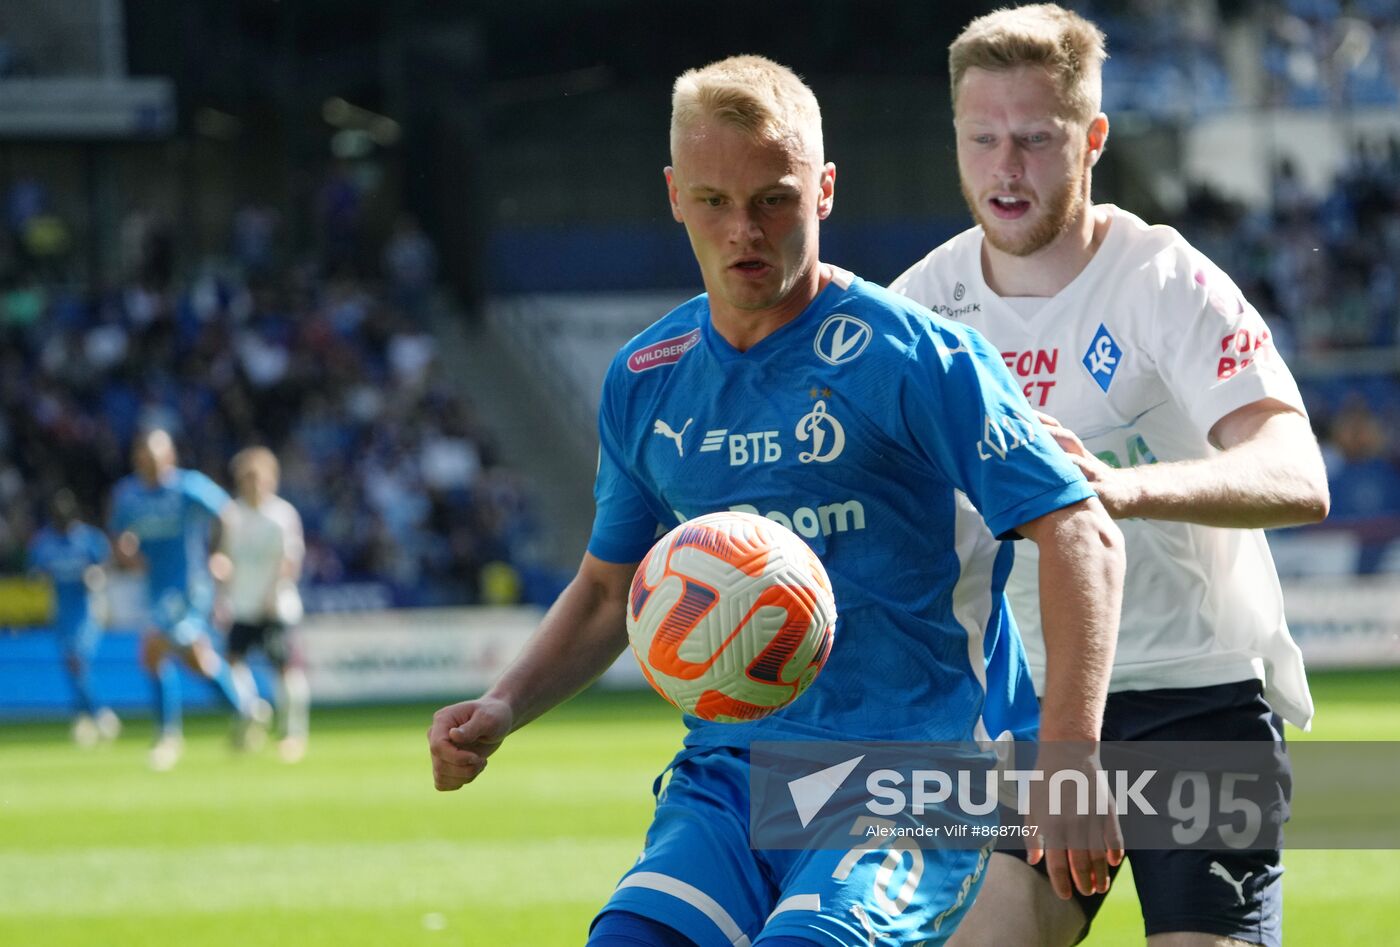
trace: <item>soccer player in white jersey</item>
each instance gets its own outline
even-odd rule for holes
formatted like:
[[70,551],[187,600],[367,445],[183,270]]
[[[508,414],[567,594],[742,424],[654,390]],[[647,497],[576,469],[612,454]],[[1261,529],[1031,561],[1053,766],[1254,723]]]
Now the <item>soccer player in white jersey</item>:
[[[1102,734],[1104,740],[1282,740],[1282,718],[1305,728],[1314,714],[1300,655],[1286,628],[1279,585],[1261,528],[1319,521],[1329,508],[1324,468],[1299,393],[1260,316],[1226,275],[1170,228],[1149,225],[1122,208],[1090,202],[1091,171],[1108,141],[1108,121],[1099,109],[1104,36],[1093,24],[1053,4],[999,10],[972,22],[951,46],[950,59],[958,162],[963,192],[977,225],[938,248],[900,277],[892,288],[986,335],[1062,443],[1123,528],[1128,560],[1120,634]],[[1130,854],[1150,945],[1279,944],[1281,908],[1279,852],[1142,851]],[[1045,879],[1011,855],[991,859],[988,882],[955,944],[1067,944],[1086,932],[1101,896],[1056,899]],[[1036,550],[1022,543],[1008,591],[1043,697],[1053,696],[1039,620]]]
[[244,699],[258,699],[256,682],[245,658],[251,649],[260,648],[277,672],[276,707],[280,729],[279,754],[285,762],[298,762],[305,754],[309,725],[309,687],[290,633],[302,616],[302,603],[297,586],[305,551],[302,521],[294,506],[278,495],[279,465],[276,456],[267,447],[255,446],[239,451],[229,463],[236,490],[235,502],[224,513],[221,547],[211,563],[216,578],[223,582],[232,619],[225,652]]
[[[1039,546],[1047,586],[1060,590],[1043,605],[1053,688],[1039,725],[1045,739],[1094,740],[1113,647],[1122,566],[1118,532],[1076,469],[1042,428],[997,355],[981,337],[818,259],[818,224],[833,210],[835,166],[824,161],[819,108],[813,94],[790,69],[746,55],[685,73],[675,83],[667,187],[673,215],[687,230],[706,290],[634,338],[614,359],[603,387],[594,531],[580,569],[522,653],[482,697],[438,710],[429,733],[436,788],[451,791],[476,778],[506,736],[591,683],[626,648],[625,611],[633,572],[663,526],[716,510],[742,509],[790,523],[823,559],[841,612],[829,662],[800,700],[759,721],[722,725],[687,717],[685,747],[672,763],[643,852],[593,924],[592,946],[942,944],[980,885],[986,852],[930,850],[903,882],[909,899],[890,900],[879,877],[886,851],[753,851],[748,842],[749,745],[754,739],[960,740],[1036,732],[1035,701],[1001,591],[1015,533]],[[1105,888],[1112,829],[1101,825],[1078,846],[1045,853],[1055,877],[1084,891]]]

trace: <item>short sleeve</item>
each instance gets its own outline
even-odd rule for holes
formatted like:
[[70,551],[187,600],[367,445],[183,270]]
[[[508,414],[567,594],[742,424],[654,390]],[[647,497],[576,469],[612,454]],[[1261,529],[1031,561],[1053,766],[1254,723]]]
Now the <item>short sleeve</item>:
[[1266,323],[1227,275],[1197,253],[1184,255],[1185,269],[1171,273],[1159,296],[1160,310],[1154,324],[1158,330],[1154,355],[1161,376],[1202,435],[1207,435],[1216,422],[1234,410],[1262,399],[1275,399],[1306,414],[1298,386],[1276,348]]
[[299,565],[303,560],[305,555],[305,546],[303,526],[301,518],[295,507],[284,501],[281,506],[283,523],[283,554],[285,558]]
[[182,479],[182,490],[188,499],[211,515],[217,515],[231,500],[229,494],[209,477],[198,471],[186,470]]
[[1046,432],[998,355],[980,334],[968,327],[930,323],[913,348],[897,401],[902,423],[917,450],[957,489],[964,492],[981,513],[992,533],[1000,538],[1012,537],[1019,526],[1052,511],[1090,498],[1094,494],[1080,472]]
[[639,562],[644,557],[656,538],[658,523],[657,515],[648,503],[645,494],[629,470],[623,458],[609,399],[610,384],[606,382],[599,417],[599,437],[600,445],[594,491],[596,509],[593,529],[588,545],[589,553],[602,560],[615,563]]

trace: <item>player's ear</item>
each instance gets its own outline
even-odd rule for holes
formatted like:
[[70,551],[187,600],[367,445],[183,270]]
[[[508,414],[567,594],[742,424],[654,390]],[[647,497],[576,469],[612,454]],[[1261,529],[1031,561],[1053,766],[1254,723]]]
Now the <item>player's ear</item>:
[[667,183],[668,199],[673,217],[677,222],[683,222],[683,217],[679,205],[677,188],[675,183],[673,167],[667,166],[664,170],[665,179]]
[[836,172],[834,163],[828,162],[821,168],[820,193],[817,210],[818,218],[823,221],[831,214],[834,204],[834,184]]
[[1101,112],[1094,117],[1089,124],[1087,133],[1088,153],[1088,163],[1091,168],[1096,164],[1105,149],[1109,131],[1109,123],[1106,115]]

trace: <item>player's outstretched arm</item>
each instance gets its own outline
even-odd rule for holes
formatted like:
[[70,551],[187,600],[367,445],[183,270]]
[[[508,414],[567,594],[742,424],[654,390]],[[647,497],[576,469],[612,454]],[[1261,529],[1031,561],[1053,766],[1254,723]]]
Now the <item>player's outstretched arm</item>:
[[612,564],[586,554],[578,572],[541,621],[540,625],[521,653],[484,696],[437,710],[428,734],[436,788],[441,791],[455,790],[475,779],[486,766],[487,759],[509,734],[585,688],[606,670],[627,645],[625,610],[635,564]]
[[1243,406],[1221,418],[1210,430],[1210,440],[1222,450],[1206,459],[1151,464],[1122,469],[1112,468],[1087,451],[1076,435],[1050,416],[1040,418],[1085,475],[1112,516],[1171,520],[1234,528],[1273,528],[1321,521],[1327,514],[1330,502],[1325,467],[1308,419],[1284,403],[1266,398]]
[[[1073,747],[1093,748],[1099,740],[1120,616],[1125,558],[1122,534],[1099,501],[1092,498],[1050,513],[1020,527],[1019,533],[1037,543],[1040,555],[1041,614],[1046,655],[1046,677],[1042,703],[1040,737],[1043,747],[1052,748],[1051,765],[1080,765],[1087,770],[1097,765],[1091,756],[1078,761],[1055,758],[1052,753]],[[1085,895],[1108,888],[1107,865],[1122,860],[1122,843],[1114,817],[1069,825],[1075,839],[1045,851],[1050,882],[1060,898],[1069,898],[1074,887]],[[1027,846],[1035,857],[1037,845]]]

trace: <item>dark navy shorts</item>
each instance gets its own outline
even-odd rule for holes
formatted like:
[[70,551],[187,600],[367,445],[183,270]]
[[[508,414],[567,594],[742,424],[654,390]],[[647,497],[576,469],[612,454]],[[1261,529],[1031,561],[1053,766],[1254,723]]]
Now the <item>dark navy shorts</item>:
[[231,660],[241,660],[252,650],[261,649],[271,664],[280,671],[293,663],[294,656],[287,626],[281,621],[264,621],[260,622],[236,622],[231,626],[227,641],[227,654]]
[[[1282,873],[1279,850],[1131,850],[1127,852],[1141,905],[1146,935],[1174,932],[1203,932],[1269,947],[1281,947]],[[1102,741],[1267,741],[1283,743],[1283,723],[1263,697],[1263,683],[1252,680],[1194,688],[1177,688],[1111,693],[1106,702]],[[1087,918],[1082,941],[1106,895],[1082,895],[1074,893]],[[1286,810],[1291,794],[1291,775],[1285,757],[1276,788]],[[1014,844],[999,846],[998,852],[1025,856]],[[1044,859],[1035,869],[1045,873]]]

